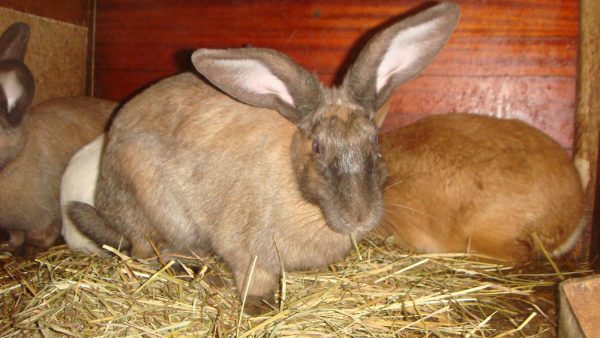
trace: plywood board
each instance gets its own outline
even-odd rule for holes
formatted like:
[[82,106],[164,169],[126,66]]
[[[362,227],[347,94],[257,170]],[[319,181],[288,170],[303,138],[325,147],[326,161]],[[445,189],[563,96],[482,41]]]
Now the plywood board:
[[0,8],[0,30],[3,31],[14,22],[21,21],[30,25],[31,29],[30,41],[28,47],[25,62],[31,69],[36,83],[36,91],[34,103],[38,103],[53,97],[72,96],[85,94],[86,69],[88,28],[77,25],[41,17],[5,8]]
[[591,337],[598,337],[600,330],[600,275],[588,277],[571,279],[560,284],[559,291],[560,305],[559,332],[559,337],[564,338]]

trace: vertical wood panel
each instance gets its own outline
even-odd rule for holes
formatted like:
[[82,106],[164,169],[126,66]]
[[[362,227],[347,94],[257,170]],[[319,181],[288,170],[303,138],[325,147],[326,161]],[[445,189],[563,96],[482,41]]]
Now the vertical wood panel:
[[[600,254],[600,211],[598,207],[600,199],[597,176],[599,172],[598,163],[600,123],[600,85],[598,80],[600,75],[600,2],[596,0],[582,0],[581,5],[582,24],[581,28],[578,88],[577,122],[576,149],[575,160],[583,182],[586,194],[586,206],[590,216],[594,215],[592,229],[592,222],[588,222],[582,236],[592,241],[581,241],[579,251],[584,252],[591,252],[591,259]],[[597,261],[597,269],[600,269],[600,261]]]

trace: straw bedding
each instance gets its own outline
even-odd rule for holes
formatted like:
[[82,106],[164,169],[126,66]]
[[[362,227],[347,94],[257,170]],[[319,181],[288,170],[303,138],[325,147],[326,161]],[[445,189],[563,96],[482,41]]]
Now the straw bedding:
[[282,301],[267,315],[256,317],[241,315],[241,305],[227,267],[216,257],[186,257],[162,264],[133,259],[110,249],[117,254],[108,259],[74,253],[64,246],[57,246],[31,259],[13,257],[9,254],[0,254],[0,332],[3,337],[104,336],[135,337],[203,336],[226,337],[380,337],[384,336],[451,337],[554,336],[556,331],[556,309],[554,305],[554,291],[560,279],[590,273],[585,266],[570,266],[563,271],[546,263],[522,269],[496,264],[478,262],[476,257],[462,254],[414,255],[387,240],[372,236],[361,242],[343,261],[318,270],[298,272],[284,272],[278,298]]

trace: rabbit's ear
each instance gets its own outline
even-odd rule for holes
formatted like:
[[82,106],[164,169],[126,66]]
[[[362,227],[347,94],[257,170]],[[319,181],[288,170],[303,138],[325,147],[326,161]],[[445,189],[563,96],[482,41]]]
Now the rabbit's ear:
[[21,22],[17,22],[8,27],[0,37],[0,60],[11,59],[15,59],[23,61],[29,38],[30,30],[28,25]]
[[284,116],[294,123],[299,122],[302,117],[315,111],[321,100],[322,90],[319,82],[316,78],[285,55],[272,50],[251,48],[221,50],[215,49],[199,49],[192,54],[192,61],[196,69],[213,84],[236,99],[251,105],[277,110]]
[[6,124],[7,121],[9,126],[14,126],[20,123],[25,112],[31,103],[34,95],[34,82],[33,77],[28,67],[18,60],[10,59],[12,60],[5,60],[0,62],[0,124],[4,127],[8,127]]
[[445,2],[403,20],[393,25],[374,36],[366,45],[344,79],[344,88],[351,97],[373,112],[379,110],[388,99],[395,87],[409,80],[419,74],[433,59],[445,44],[458,22],[460,14],[459,8],[455,3]]

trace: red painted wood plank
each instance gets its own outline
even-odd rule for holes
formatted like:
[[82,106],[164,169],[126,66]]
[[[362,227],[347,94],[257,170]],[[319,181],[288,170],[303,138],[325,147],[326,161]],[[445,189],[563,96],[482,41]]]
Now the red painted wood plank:
[[[105,0],[98,3],[96,73],[119,70],[170,73],[184,70],[189,64],[189,53],[199,47],[239,47],[247,44],[277,49],[291,56],[308,69],[317,73],[328,83],[333,74],[342,74],[346,64],[361,45],[365,36],[394,17],[418,6],[421,1],[370,1],[367,5],[362,2],[342,1],[244,1],[243,5],[236,1],[209,2],[205,1],[125,1]],[[431,75],[476,76],[505,75],[544,76],[575,76],[576,61],[578,1],[573,0],[499,1],[459,1],[463,8],[462,20],[450,43],[425,73]],[[131,88],[125,87],[112,99],[122,97]],[[112,93],[117,93],[120,83],[113,83]]]
[[[577,47],[575,39],[559,38],[548,39],[502,38],[456,38],[451,41],[433,63],[425,70],[425,74],[434,75],[472,76],[509,75],[539,76],[545,75],[560,76],[575,76]],[[347,50],[349,45],[344,46],[315,44],[311,41],[294,41],[293,45],[288,45],[283,41],[273,41],[266,38],[243,41],[230,40],[226,42],[210,37],[198,36],[196,45],[192,45],[187,41],[175,37],[158,45],[148,40],[124,43],[118,46],[101,43],[97,44],[98,71],[123,69],[143,71],[149,69],[173,72],[184,70],[183,65],[189,65],[189,54],[198,47],[230,48],[243,46],[248,43],[254,46],[274,48],[290,56],[306,68],[318,74],[334,73],[345,62],[353,61],[347,59]],[[114,57],[114,48],[150,51],[146,53],[131,53],[125,58]]]
[[60,21],[71,23],[81,26],[88,27],[90,9],[89,0],[71,0],[51,1],[29,0],[0,0],[0,7],[10,8],[19,11],[53,19]]
[[[191,1],[182,0],[168,1],[132,1],[104,0],[98,3],[98,14],[102,14],[105,19],[98,16],[99,22],[118,24],[124,27],[135,26],[141,19],[148,23],[148,29],[162,29],[171,27],[175,22],[182,32],[201,26],[218,29],[219,35],[224,36],[228,33],[251,35],[256,32],[270,31],[275,35],[287,36],[286,32],[308,30],[332,32],[370,29],[394,17],[403,16],[406,12],[423,6],[424,1],[418,0],[399,1],[395,0],[357,1],[340,0],[302,1],[287,0],[273,1],[248,0],[242,2],[234,0],[218,1],[203,0]],[[578,10],[579,2],[575,0],[522,0],[502,1],[458,0],[457,3],[462,6],[462,26],[457,35],[528,36],[577,36],[578,28]],[[131,19],[121,21],[120,17]]]
[[462,112],[474,113],[507,118],[517,118],[525,121],[544,131],[556,140],[565,148],[571,148],[573,144],[576,79],[568,77],[451,77],[423,76],[401,87],[394,95],[389,115],[385,122],[384,130],[389,130],[410,123],[427,115],[436,114]]
[[[382,0],[363,2],[338,0],[328,1],[197,1],[126,1],[104,0],[98,3],[96,50],[96,94],[113,99],[120,99],[153,80],[190,68],[189,53],[197,47],[239,47],[246,44],[277,49],[289,55],[306,68],[316,73],[328,85],[343,72],[344,65],[374,31],[421,5],[421,0],[395,1]],[[391,113],[386,128],[392,128],[429,114],[460,111],[521,118],[544,130],[567,148],[571,147],[573,131],[579,0],[489,0],[459,0],[462,10],[462,20],[450,42],[422,77],[406,85],[395,95]]]

